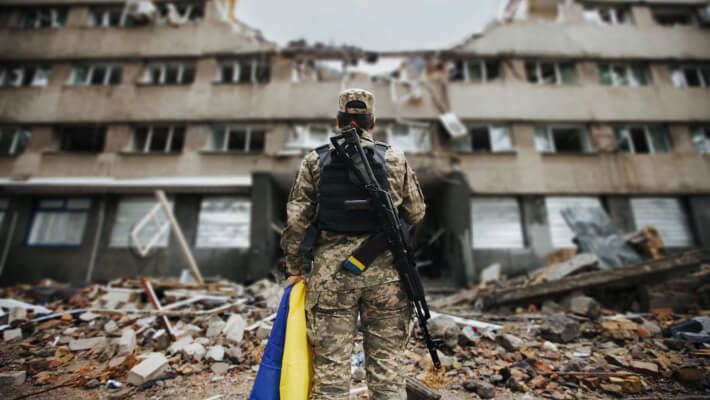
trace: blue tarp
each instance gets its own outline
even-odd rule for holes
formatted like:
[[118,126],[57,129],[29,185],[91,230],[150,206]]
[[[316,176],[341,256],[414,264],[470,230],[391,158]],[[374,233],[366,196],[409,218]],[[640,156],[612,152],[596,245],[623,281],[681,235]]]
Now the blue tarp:
[[276,316],[262,359],[249,399],[250,400],[279,400],[280,396],[279,389],[280,385],[282,364],[286,333],[286,325],[288,316],[290,293],[293,286],[291,285],[286,288],[280,303]]

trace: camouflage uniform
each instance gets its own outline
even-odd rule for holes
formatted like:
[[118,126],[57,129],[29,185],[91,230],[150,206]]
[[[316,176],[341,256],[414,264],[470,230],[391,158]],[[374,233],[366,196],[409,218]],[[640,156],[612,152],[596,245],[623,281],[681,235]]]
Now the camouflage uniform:
[[[411,306],[401,285],[389,251],[381,255],[359,276],[340,266],[344,259],[363,243],[369,235],[351,235],[322,231],[315,247],[313,269],[309,278],[306,302],[309,341],[313,347],[314,360],[314,373],[311,399],[349,399],[350,368],[354,337],[359,314],[362,325],[368,386],[372,400],[405,398],[401,357],[409,335],[411,316]],[[298,248],[306,229],[317,215],[320,168],[318,154],[314,151],[304,157],[289,197],[287,208],[288,225],[282,237],[281,244],[286,256],[286,269],[291,274],[302,274],[307,261],[299,255]],[[388,147],[385,158],[391,196],[402,217],[413,226],[423,219],[425,211],[424,199],[416,176],[408,165],[402,152]],[[371,134],[365,131],[360,135],[363,147],[375,145]],[[351,89],[340,96],[340,110],[345,111],[343,98],[354,94]],[[360,92],[355,92],[356,99]]]

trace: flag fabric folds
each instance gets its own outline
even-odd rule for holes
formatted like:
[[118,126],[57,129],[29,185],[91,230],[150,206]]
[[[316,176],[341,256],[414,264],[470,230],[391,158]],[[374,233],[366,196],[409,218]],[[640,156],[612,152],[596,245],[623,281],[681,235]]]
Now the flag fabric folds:
[[249,399],[254,400],[307,400],[310,389],[311,367],[311,356],[306,333],[305,300],[306,287],[304,280],[287,287],[281,300],[276,316],[259,368]]

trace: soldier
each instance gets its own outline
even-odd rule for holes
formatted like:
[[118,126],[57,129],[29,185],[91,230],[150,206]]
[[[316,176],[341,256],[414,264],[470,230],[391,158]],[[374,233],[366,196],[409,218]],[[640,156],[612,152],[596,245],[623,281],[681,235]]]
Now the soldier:
[[[362,189],[349,178],[346,164],[339,160],[331,145],[324,145],[306,155],[302,162],[289,196],[287,207],[287,227],[282,236],[281,245],[285,254],[285,266],[290,283],[301,279],[306,265],[313,261],[309,278],[306,302],[308,340],[313,348],[313,375],[311,399],[349,399],[353,342],[359,315],[363,332],[367,379],[371,400],[405,399],[402,355],[409,335],[412,309],[392,262],[392,255],[381,243],[369,266],[360,275],[343,267],[343,262],[358,249],[362,250],[379,227],[377,216],[370,209],[349,210],[344,204],[346,200],[357,200],[363,197]],[[352,126],[356,128],[380,185],[388,189],[401,217],[411,225],[419,223],[425,215],[425,205],[420,186],[403,153],[373,139],[370,132],[375,125],[373,93],[360,89],[349,89],[340,93],[338,100],[337,126],[341,129]]]

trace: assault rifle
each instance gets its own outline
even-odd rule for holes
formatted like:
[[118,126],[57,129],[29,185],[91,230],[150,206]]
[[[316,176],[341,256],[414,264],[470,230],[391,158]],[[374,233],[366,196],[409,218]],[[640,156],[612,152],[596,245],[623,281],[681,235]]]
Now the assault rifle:
[[394,206],[390,193],[382,188],[375,177],[366,155],[360,144],[360,140],[355,128],[344,129],[340,135],[331,138],[332,143],[338,155],[343,159],[358,181],[363,186],[369,197],[371,206],[377,214],[386,237],[388,248],[393,255],[394,263],[409,299],[414,305],[419,325],[434,365],[438,369],[441,365],[436,349],[440,344],[440,340],[432,340],[426,322],[431,318],[422,284],[417,271],[414,257],[407,241],[405,233],[400,223],[397,210]]

